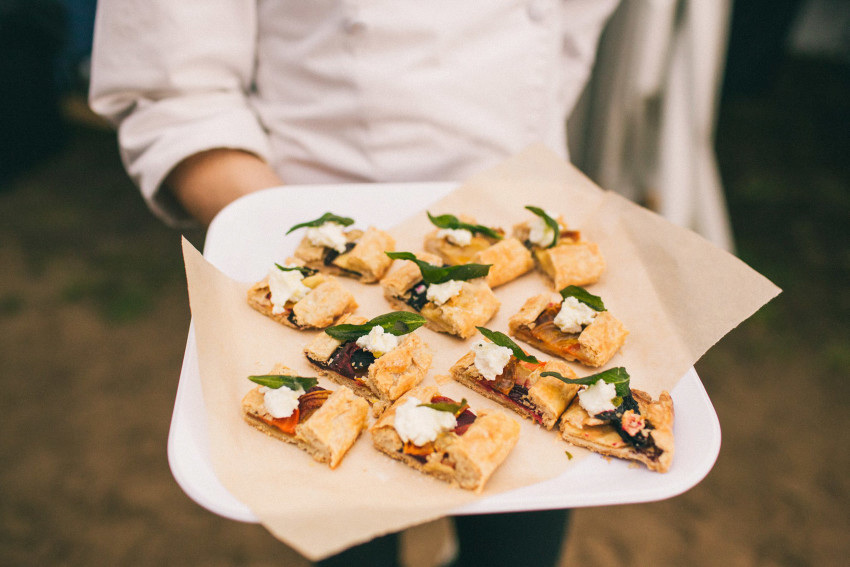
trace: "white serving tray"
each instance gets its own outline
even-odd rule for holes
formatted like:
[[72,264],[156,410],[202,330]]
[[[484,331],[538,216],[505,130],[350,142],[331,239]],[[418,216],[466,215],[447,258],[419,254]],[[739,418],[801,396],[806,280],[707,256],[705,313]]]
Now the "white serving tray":
[[[295,223],[318,217],[326,211],[343,211],[357,220],[358,226],[374,225],[380,228],[389,228],[442,198],[457,186],[450,183],[418,183],[414,184],[359,184],[283,187],[266,190],[243,197],[225,208],[212,223],[207,235],[204,256],[232,279],[249,282],[261,279],[267,271],[269,257],[285,257],[291,251],[292,241],[283,238],[285,231]],[[677,451],[669,473],[659,474],[623,461],[593,455],[582,460],[555,479],[477,500],[456,510],[453,514],[464,514],[579,507],[657,501],[683,493],[699,483],[710,471],[719,453],[721,434],[718,417],[693,367],[683,377],[671,393],[676,411],[674,430]],[[193,328],[190,328],[168,440],[169,465],[177,482],[190,498],[214,513],[237,521],[257,522],[255,515],[220,484],[212,468],[207,431],[202,425],[206,420]]]

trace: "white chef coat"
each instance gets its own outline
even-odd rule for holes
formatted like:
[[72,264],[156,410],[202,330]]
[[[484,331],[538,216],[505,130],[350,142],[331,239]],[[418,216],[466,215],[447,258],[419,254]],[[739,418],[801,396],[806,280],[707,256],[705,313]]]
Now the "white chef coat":
[[565,121],[587,81],[602,27],[619,0],[99,0],[95,32],[90,100],[92,108],[118,126],[122,160],[154,212],[173,223],[186,219],[186,214],[160,185],[171,169],[187,156],[212,148],[237,148],[256,154],[270,163],[287,184],[460,180],[505,158],[532,143],[541,142],[567,157]]

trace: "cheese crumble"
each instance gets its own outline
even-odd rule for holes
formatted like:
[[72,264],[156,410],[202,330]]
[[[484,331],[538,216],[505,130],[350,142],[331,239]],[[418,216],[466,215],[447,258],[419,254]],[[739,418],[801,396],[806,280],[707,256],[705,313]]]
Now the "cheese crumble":
[[309,227],[306,233],[306,237],[311,244],[331,248],[340,253],[345,252],[347,239],[343,231],[344,226],[340,224],[332,222],[327,222],[317,227]]
[[394,421],[394,428],[403,442],[410,442],[418,446],[422,446],[429,442],[435,441],[440,433],[454,429],[457,424],[455,416],[450,412],[437,410],[420,404],[424,403],[414,397],[410,397],[400,406],[396,410]]
[[360,337],[356,340],[356,344],[365,350],[372,352],[376,358],[380,357],[395,348],[399,343],[399,337],[387,332],[381,326],[377,325],[372,328],[368,334]]
[[307,286],[302,283],[304,276],[299,270],[281,270],[276,267],[270,270],[268,277],[268,283],[271,294],[272,311],[275,315],[283,313],[287,302],[297,302],[304,298],[311,290]]
[[473,236],[471,231],[464,229],[441,229],[437,231],[437,237],[442,238],[453,244],[460,246],[466,246],[470,244]]
[[585,325],[589,325],[597,315],[597,311],[573,297],[567,297],[562,303],[561,308],[554,320],[554,324],[565,333],[580,333]]
[[426,293],[426,299],[438,305],[442,305],[461,292],[463,283],[462,281],[454,280],[448,280],[450,281],[440,284],[432,284],[428,286]]
[[616,407],[612,401],[617,395],[615,385],[599,379],[596,383],[578,393],[579,402],[582,407],[591,417],[603,412],[616,410]]
[[486,379],[492,381],[503,372],[504,368],[508,363],[512,355],[512,350],[507,347],[499,346],[491,342],[480,341],[472,347],[475,354],[474,364],[479,373]]
[[[529,223],[529,232],[528,239],[532,244],[543,247],[549,246],[552,242],[555,236],[555,234],[551,227],[548,226],[543,218],[535,215],[535,216]],[[552,218],[556,218],[557,217],[548,211],[543,211]]]
[[267,412],[274,418],[286,418],[291,416],[294,411],[298,408],[298,398],[306,392],[302,389],[293,390],[285,386],[275,389],[262,386],[260,390],[263,394],[264,398],[264,405]]

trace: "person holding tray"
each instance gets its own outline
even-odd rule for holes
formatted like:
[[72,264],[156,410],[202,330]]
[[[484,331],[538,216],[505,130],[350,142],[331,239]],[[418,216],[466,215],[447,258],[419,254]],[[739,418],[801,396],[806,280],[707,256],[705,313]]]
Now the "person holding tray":
[[619,0],[505,0],[462,4],[445,0],[394,3],[332,0],[325,2],[256,2],[248,0],[197,4],[164,0],[104,0],[98,3],[91,69],[90,106],[118,128],[123,163],[152,210],[172,225],[195,219],[206,224],[225,204],[249,192],[283,184],[419,181],[458,181],[497,163],[538,141],[567,157],[565,124],[590,74],[600,33]]
[[[153,212],[172,226],[207,225],[223,207],[244,194],[279,185],[360,182],[457,181],[497,163],[538,141],[567,157],[565,124],[590,74],[600,33],[619,0],[502,0],[481,3],[328,1],[324,2],[176,2],[172,0],[101,0],[98,4],[93,50],[90,106],[116,126],[125,167]],[[497,565],[517,556],[515,564],[556,565],[569,514],[564,510],[455,518],[460,544],[459,565]],[[321,563],[328,565],[394,565],[397,537],[387,536]]]

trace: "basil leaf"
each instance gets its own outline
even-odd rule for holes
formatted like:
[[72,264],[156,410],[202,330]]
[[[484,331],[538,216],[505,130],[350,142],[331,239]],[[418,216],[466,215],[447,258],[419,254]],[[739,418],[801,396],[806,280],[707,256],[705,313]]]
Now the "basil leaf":
[[432,223],[439,228],[446,229],[463,229],[471,232],[481,234],[494,239],[500,240],[504,237],[501,233],[489,227],[482,225],[476,225],[462,222],[455,216],[450,214],[446,214],[438,216],[432,216],[431,213],[426,211],[427,214]]
[[457,416],[470,405],[464,397],[460,403],[441,402],[431,403],[423,403],[419,404],[419,407],[428,407],[435,410],[449,412],[456,416]]
[[492,264],[483,264],[470,263],[459,265],[446,267],[446,272],[441,280],[432,283],[444,283],[452,280],[463,281],[467,281],[479,278],[484,277],[488,274]]
[[275,265],[279,270],[284,271],[298,271],[305,277],[311,276],[318,272],[316,269],[300,266],[293,266],[291,267],[285,266],[275,263]]
[[605,307],[601,297],[593,295],[588,292],[582,287],[572,285],[564,288],[559,292],[564,299],[572,297],[599,312],[608,310]]
[[371,327],[376,326],[380,326],[387,332],[396,336],[401,336],[412,332],[424,324],[426,320],[421,314],[404,311],[396,311],[377,316],[367,323]]
[[444,277],[447,267],[436,266],[419,259],[412,253],[408,252],[385,252],[390,258],[395,259],[410,260],[417,264],[426,284],[437,283],[442,283],[441,279]]
[[260,385],[274,389],[278,389],[282,387],[286,387],[294,391],[300,389],[307,391],[310,388],[316,386],[318,382],[317,378],[292,376],[286,375],[254,375],[247,378]]
[[317,219],[294,225],[285,233],[288,234],[299,228],[312,227],[318,227],[328,222],[333,222],[344,226],[348,226],[354,223],[354,219],[347,217],[341,217],[328,212]]
[[518,359],[522,361],[537,364],[540,362],[534,356],[526,354],[510,337],[498,331],[493,331],[483,327],[476,327],[479,331],[483,335],[495,344],[502,347],[506,347],[512,350],[513,355]]
[[380,326],[387,332],[396,336],[401,336],[414,331],[425,323],[426,319],[421,314],[402,311],[395,311],[374,318],[368,322],[360,325],[352,324],[342,324],[326,328],[324,333],[344,343],[355,341],[359,338],[368,334],[374,326]]
[[425,283],[429,285],[434,284],[440,284],[451,280],[466,281],[486,276],[489,272],[491,264],[475,264],[473,263],[454,266],[436,266],[419,259],[413,254],[409,252],[385,252],[390,258],[414,261],[419,268]]
[[552,218],[547,214],[541,208],[533,206],[526,206],[525,208],[543,219],[546,224],[554,232],[553,240],[546,248],[554,247],[557,243],[560,235],[560,226],[557,220]]
[[556,372],[543,372],[540,376],[552,376],[568,384],[578,384],[587,386],[591,386],[601,379],[607,383],[614,384],[617,396],[623,398],[630,394],[630,386],[629,388],[630,376],[624,367],[615,367],[590,376],[574,379],[566,378]]

